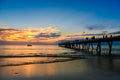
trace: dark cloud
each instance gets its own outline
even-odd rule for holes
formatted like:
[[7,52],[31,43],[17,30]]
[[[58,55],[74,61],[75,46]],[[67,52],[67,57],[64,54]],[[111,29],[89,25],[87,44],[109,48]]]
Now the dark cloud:
[[39,38],[43,37],[46,38],[55,38],[60,36],[60,33],[41,33],[37,35],[34,37]]
[[75,35],[77,34],[73,35],[68,35],[65,37],[74,37],[87,36],[100,36],[104,34],[105,33],[98,33],[100,34],[97,33],[95,34],[83,34],[85,35],[81,34],[79,34]]
[[117,32],[112,32],[109,34],[120,34],[120,31],[115,31]]
[[94,24],[96,25],[92,25],[86,26],[86,29],[91,30],[102,30],[112,28],[116,28],[120,29],[120,25],[106,25],[98,24]]
[[60,35],[60,33],[51,33],[51,35],[50,33],[51,37],[59,37]]
[[102,33],[100,34],[85,34],[85,36],[100,36],[104,34]]
[[106,26],[102,25],[101,25],[95,24],[97,25],[92,25],[86,26],[86,29],[91,30],[102,30],[106,28]]
[[16,29],[6,28],[0,28],[0,31],[4,31],[11,30],[18,31]]

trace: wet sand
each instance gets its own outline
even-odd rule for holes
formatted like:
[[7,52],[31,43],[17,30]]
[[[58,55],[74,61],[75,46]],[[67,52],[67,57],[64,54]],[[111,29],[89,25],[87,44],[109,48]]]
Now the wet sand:
[[0,80],[120,80],[120,59],[101,58],[91,58],[89,59],[82,59],[70,61],[64,62],[51,63],[41,64],[32,64],[28,65],[14,66],[10,66],[0,67]]

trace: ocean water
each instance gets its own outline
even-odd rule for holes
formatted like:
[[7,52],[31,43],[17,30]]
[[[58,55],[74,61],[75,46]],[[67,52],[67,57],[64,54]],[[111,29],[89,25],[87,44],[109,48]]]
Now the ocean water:
[[[71,54],[75,52],[76,51],[60,47],[56,45],[35,45],[31,46],[23,45],[1,45],[0,48],[0,66],[15,66],[29,64],[48,63],[62,61],[70,60],[70,58],[63,58],[47,57],[36,57],[36,55],[38,56],[43,55],[47,56],[48,55],[53,55],[57,54],[61,55],[66,54]],[[17,56],[19,57],[16,57]]]
[[0,45],[0,55],[3,55],[1,56],[6,55],[14,55],[12,56],[17,55],[28,55],[43,54],[59,54],[64,53],[75,52],[73,50],[67,49],[60,47],[57,45],[35,45],[31,46],[23,45]]
[[[74,55],[78,55],[78,52],[72,49],[68,49],[66,48],[60,47],[57,45],[35,45],[31,46],[23,45],[1,45],[0,48],[0,66],[16,66],[30,64],[37,64],[48,63],[57,62],[71,60],[70,58],[50,57],[36,57],[38,56],[45,55],[43,56],[52,55],[64,55],[62,54],[67,55],[65,54],[69,55],[74,54]],[[119,45],[115,43],[114,44],[112,48],[112,54],[119,55],[120,55],[120,45]],[[109,47],[108,46],[106,43],[102,43],[102,50],[101,54],[108,54]],[[79,51],[79,54],[84,55],[84,53]],[[96,45],[95,43],[94,46],[94,50],[95,52]]]

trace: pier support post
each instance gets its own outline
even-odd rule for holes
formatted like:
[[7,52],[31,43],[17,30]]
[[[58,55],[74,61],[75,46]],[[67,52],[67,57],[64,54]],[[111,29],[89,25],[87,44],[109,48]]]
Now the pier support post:
[[110,41],[109,43],[108,41],[109,51],[109,55],[113,55],[111,54],[112,48],[112,41]]
[[86,49],[85,48],[85,44],[83,42],[82,44],[82,50]]
[[89,53],[90,47],[90,43],[88,43],[87,46],[87,50]]
[[82,45],[78,44],[78,49],[81,50],[81,46]]
[[101,55],[101,44],[102,43],[98,42],[96,51],[98,55]]
[[93,55],[93,43],[90,43],[91,47],[91,51]]
[[91,42],[91,46],[93,52],[93,44]]

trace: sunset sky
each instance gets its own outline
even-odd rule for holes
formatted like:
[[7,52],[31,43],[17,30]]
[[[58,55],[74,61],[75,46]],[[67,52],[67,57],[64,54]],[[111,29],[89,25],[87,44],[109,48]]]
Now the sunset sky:
[[103,32],[104,31],[113,32],[120,31],[120,0],[0,0],[0,41],[11,41],[18,42],[22,41],[25,42],[29,41],[38,42],[44,42],[51,43],[56,42],[60,40],[63,40],[73,38],[83,38],[82,34],[85,32],[84,34],[99,34]]

